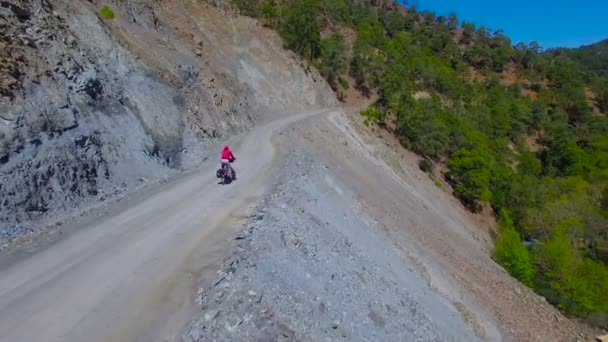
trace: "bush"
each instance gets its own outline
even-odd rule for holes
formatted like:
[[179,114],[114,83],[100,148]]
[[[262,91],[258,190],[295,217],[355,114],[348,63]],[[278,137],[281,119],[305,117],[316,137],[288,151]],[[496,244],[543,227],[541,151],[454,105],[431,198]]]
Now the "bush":
[[115,18],[115,14],[111,7],[107,6],[109,5],[103,5],[105,6],[101,7],[100,12],[101,17],[105,19],[113,19]]
[[339,80],[339,82],[341,86],[344,90],[348,90],[350,87],[348,83],[345,79],[340,77]]
[[362,116],[367,117],[365,118],[369,120],[376,123],[381,121],[384,117],[384,113],[377,109],[372,107],[369,108],[360,112]]
[[419,167],[423,172],[432,173],[434,166],[434,165],[430,160],[426,159],[422,159],[419,163]]

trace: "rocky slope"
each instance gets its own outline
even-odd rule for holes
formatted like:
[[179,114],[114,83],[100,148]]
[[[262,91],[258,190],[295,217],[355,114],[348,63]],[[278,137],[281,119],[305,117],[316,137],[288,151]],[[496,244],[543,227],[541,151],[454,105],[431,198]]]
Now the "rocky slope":
[[102,3],[98,1],[9,0],[0,2],[0,238],[4,248],[19,234],[35,235],[47,224],[67,213],[132,190],[144,183],[155,181],[192,167],[206,157],[215,157],[216,151],[209,151],[208,145],[216,139],[242,131],[269,114],[281,115],[307,107],[332,105],[336,102],[331,91],[315,72],[305,70],[294,56],[282,48],[279,38],[250,19],[229,15],[201,1],[148,1],[140,0],[104,2],[113,8],[117,18],[105,20],[98,15]]
[[382,224],[365,214],[356,196],[342,180],[339,170],[327,166],[307,150],[307,144],[286,144],[297,140],[295,131],[290,130],[280,139],[288,154],[273,187],[251,217],[242,233],[236,236],[236,246],[215,279],[205,285],[200,298],[201,313],[184,334],[183,341],[458,341],[477,341],[478,328],[467,325],[458,308],[432,289],[413,264],[402,256],[401,250],[384,233]]

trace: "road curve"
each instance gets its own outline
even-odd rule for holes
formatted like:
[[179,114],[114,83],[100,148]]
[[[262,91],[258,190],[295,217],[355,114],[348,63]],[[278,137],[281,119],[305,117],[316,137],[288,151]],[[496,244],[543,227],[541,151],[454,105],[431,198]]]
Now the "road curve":
[[236,142],[238,181],[229,186],[219,186],[214,173],[219,164],[215,160],[207,162],[199,171],[172,182],[170,186],[128,206],[107,214],[76,230],[65,239],[2,270],[0,274],[0,341],[12,342],[17,341],[122,341],[145,340],[163,341],[174,340],[189,316],[188,303],[194,299],[195,285],[202,273],[213,271],[212,259],[221,255],[220,242],[226,240],[224,227],[262,194],[269,181],[276,154],[271,139],[273,134],[285,126],[308,117],[327,112],[319,110],[286,117],[255,128]]

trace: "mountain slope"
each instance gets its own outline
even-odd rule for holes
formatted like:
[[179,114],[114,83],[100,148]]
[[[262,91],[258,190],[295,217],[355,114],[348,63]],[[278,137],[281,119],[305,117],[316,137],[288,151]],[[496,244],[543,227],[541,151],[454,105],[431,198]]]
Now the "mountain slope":
[[[566,258],[543,258],[542,249],[526,250],[519,236],[546,238],[562,253],[545,253],[549,256],[571,255],[576,276],[598,270],[595,283],[566,274],[548,289],[559,295],[565,280],[576,279],[584,295],[599,296],[603,283],[597,261],[600,249],[588,227],[603,220],[597,211],[597,188],[590,186],[602,164],[575,159],[604,146],[598,138],[602,115],[589,116],[577,97],[564,102],[564,93],[579,94],[578,75],[551,74],[530,45],[516,54],[502,35],[403,8],[389,1],[240,1],[259,21],[232,14],[229,1],[188,1],[114,1],[100,14],[101,1],[0,1],[3,52],[12,63],[2,69],[3,105],[19,119],[2,121],[2,184],[17,190],[0,193],[7,209],[1,212],[10,229],[2,230],[3,249],[16,242],[14,236],[34,227],[34,234],[55,218],[63,223],[54,242],[0,259],[0,340],[172,340],[197,306],[202,310],[185,337],[195,339],[343,339],[575,340],[592,336],[595,330],[565,316],[515,280],[492,260],[493,218],[475,216],[447,192],[450,181],[469,209],[497,210],[515,183],[515,199],[538,211],[551,199],[550,212],[514,211],[513,227],[506,210],[500,215],[508,246],[516,246],[513,260],[554,272]],[[230,186],[217,185],[214,176],[219,143],[235,146],[239,180]],[[375,105],[362,115],[308,109],[335,105],[332,88],[347,102],[350,95],[370,97]],[[84,219],[69,223],[62,215],[130,191],[132,195],[92,210]],[[58,109],[70,109],[78,126],[57,132],[47,130],[61,120]],[[575,219],[552,231],[556,212],[585,218],[582,238]],[[538,154],[525,153],[530,133],[540,138]],[[251,207],[274,178],[275,184],[251,216]],[[528,282],[530,267],[515,267],[508,270]],[[67,107],[52,102],[55,93],[67,96]],[[560,124],[544,136],[548,117]],[[136,190],[166,176],[168,182]],[[414,148],[422,157],[404,151],[399,144]],[[430,179],[419,168],[427,169],[437,167]],[[535,284],[548,279],[533,273]],[[217,273],[219,258],[229,258]],[[449,167],[449,178],[436,170]],[[247,221],[244,233],[233,232]],[[569,152],[563,159],[552,150]],[[527,222],[519,216],[544,219]],[[544,141],[558,135],[564,140]]]
[[605,326],[608,309],[608,212],[606,207],[608,182],[607,116],[608,82],[605,78],[589,78],[584,67],[565,56],[542,52],[539,44],[513,44],[502,32],[458,20],[455,15],[439,16],[384,1],[324,0],[276,2],[234,2],[245,13],[257,16],[267,25],[276,28],[284,38],[286,45],[318,68],[340,98],[349,103],[345,95],[353,86],[367,97],[378,96],[373,106],[362,113],[369,123],[391,131],[404,146],[427,158],[421,167],[433,174],[433,169],[442,168],[432,177],[443,177],[451,184],[454,194],[473,212],[492,212],[500,222],[495,256],[511,274],[535,289],[553,303],[570,314],[588,318],[595,323]]
[[578,48],[568,49],[556,49],[557,52],[565,55],[578,63],[584,68],[590,72],[604,77],[608,76],[608,38],[599,42],[593,44],[582,46]]

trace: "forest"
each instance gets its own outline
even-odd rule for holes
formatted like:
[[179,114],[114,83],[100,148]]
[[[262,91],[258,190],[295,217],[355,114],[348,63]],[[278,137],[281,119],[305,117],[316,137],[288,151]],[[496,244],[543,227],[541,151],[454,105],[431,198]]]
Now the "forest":
[[306,0],[300,1],[232,0],[242,14],[258,18],[265,25],[279,31],[286,47],[296,52],[321,72],[341,100],[349,86],[377,100],[362,113],[369,123],[391,130],[405,147],[424,157],[420,167],[431,173],[436,165],[445,165],[444,177],[452,186],[455,194],[473,213],[490,207],[499,221],[494,256],[509,272],[567,314],[584,318],[592,324],[608,327],[608,117],[608,41],[577,49],[544,49],[537,43],[514,43],[500,31],[459,20],[456,15],[440,16],[385,0]]

